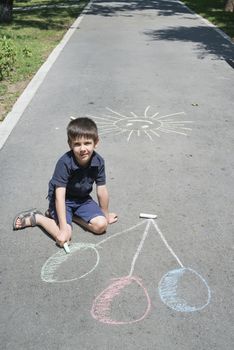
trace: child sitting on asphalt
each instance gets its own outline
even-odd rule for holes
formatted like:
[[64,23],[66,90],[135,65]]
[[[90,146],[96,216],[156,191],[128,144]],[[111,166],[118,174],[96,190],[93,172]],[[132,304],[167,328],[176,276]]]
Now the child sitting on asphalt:
[[[106,185],[105,165],[103,159],[95,150],[99,140],[97,127],[94,121],[85,117],[74,119],[68,124],[67,131],[68,142],[70,150],[61,157],[57,162],[53,176],[49,183],[48,200],[49,198],[49,208],[44,215],[36,209],[28,210],[20,213],[14,218],[13,229],[16,230],[31,226],[40,226],[46,230],[56,241],[59,246],[63,247],[64,243],[71,241],[72,231],[72,221],[74,221],[95,234],[101,234],[105,232],[108,225],[117,221],[117,214],[108,212],[109,197]],[[96,183],[96,192],[99,205],[94,201],[90,195],[92,191],[94,182]]]

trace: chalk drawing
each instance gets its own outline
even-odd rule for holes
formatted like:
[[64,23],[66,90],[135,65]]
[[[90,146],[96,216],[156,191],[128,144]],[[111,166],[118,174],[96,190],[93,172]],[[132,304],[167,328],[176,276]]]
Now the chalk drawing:
[[[146,289],[142,283],[139,277],[133,276],[134,268],[138,257],[143,246],[149,230],[150,224],[150,220],[147,224],[141,240],[136,252],[133,258],[131,265],[130,272],[128,276],[124,276],[114,280],[104,291],[100,293],[94,301],[91,311],[91,315],[100,322],[115,325],[119,325],[135,323],[140,321],[144,319],[147,315],[150,310],[151,306],[151,302],[150,298]],[[143,314],[133,319],[130,318],[126,320],[116,320],[111,317],[112,304],[115,298],[118,297],[122,290],[133,283],[135,283],[142,288],[144,295],[146,299],[146,307]]]
[[[98,320],[100,322],[109,324],[114,325],[119,325],[130,324],[138,322],[143,320],[147,315],[150,310],[151,306],[151,301],[147,291],[140,279],[140,278],[132,276],[126,276],[114,280],[107,288],[98,295],[94,301],[92,306],[91,313],[94,319]],[[119,296],[123,289],[128,287],[133,283],[137,284],[142,290],[146,300],[146,307],[142,315],[133,318],[132,315],[128,315],[128,319],[122,320],[116,320],[111,316],[112,306],[114,299]]]
[[[211,292],[209,287],[207,283],[203,277],[193,269],[184,266],[178,257],[173,250],[169,245],[157,224],[154,220],[151,221],[160,237],[164,243],[167,248],[180,266],[180,268],[175,269],[171,270],[164,275],[159,283],[158,289],[160,297],[164,304],[176,311],[185,312],[190,312],[202,310],[204,308],[210,303],[211,296]],[[183,283],[183,278],[187,284]]]
[[[93,272],[98,265],[100,258],[99,252],[98,252],[97,248],[107,241],[132,230],[133,230],[139,226],[144,225],[144,221],[143,221],[125,230],[112,235],[112,236],[106,238],[96,244],[79,242],[81,243],[73,243],[69,246],[70,248],[70,254],[66,254],[63,250],[59,251],[53,255],[46,261],[41,270],[41,278],[44,282],[53,283],[61,283],[74,281],[85,277],[89,274]],[[93,250],[96,255],[96,260],[94,261],[93,266],[89,268],[86,272],[79,276],[72,278],[60,279],[56,275],[61,265],[65,262],[73,259],[75,254],[78,250],[83,251]]]
[[[190,312],[202,310],[204,308],[209,304],[211,296],[210,290],[204,278],[191,268],[186,268],[182,268],[174,269],[165,274],[161,280],[158,287],[161,300],[168,306],[176,311],[183,312]],[[187,273],[187,279],[190,286],[184,287],[183,285],[183,279]],[[196,289],[194,294],[194,284],[200,287]],[[195,284],[194,282],[195,278],[199,280]],[[180,284],[182,284],[182,288],[181,289]]]
[[150,116],[148,114],[150,107],[149,105],[144,111],[143,115],[138,116],[134,112],[130,112],[130,116],[127,116],[111,109],[107,107],[109,114],[105,114],[101,117],[96,116],[87,114],[86,116],[92,118],[97,123],[99,130],[99,135],[105,135],[110,133],[116,135],[125,134],[127,137],[127,142],[134,136],[142,136],[146,137],[152,141],[156,137],[160,138],[160,133],[177,134],[186,136],[188,132],[192,130],[192,129],[186,126],[190,123],[193,123],[193,121],[176,120],[186,113],[180,112],[159,116],[158,112]]
[[[43,266],[41,270],[41,279],[46,282],[53,283],[61,283],[74,281],[78,279],[83,278],[93,271],[97,266],[99,262],[100,258],[99,253],[96,248],[95,244],[85,243],[74,243],[69,246],[70,248],[70,253],[68,254],[62,251],[59,251],[49,258]],[[62,279],[60,280],[56,276],[56,272],[59,268],[61,264],[67,261],[72,259],[72,255],[74,259],[74,254],[78,251],[86,251],[90,249],[95,252],[96,256],[96,260],[94,261],[94,265],[90,267],[88,271],[84,273],[80,276],[77,276],[73,278]]]
[[[136,229],[141,226],[145,226],[141,240],[133,257],[128,275],[113,279],[107,288],[104,289],[95,299],[91,308],[91,313],[92,317],[100,322],[112,325],[121,325],[135,323],[143,320],[148,314],[151,308],[151,299],[141,279],[134,273],[137,260],[141,252],[149,232],[150,227],[154,227],[155,231],[159,236],[167,249],[174,258],[176,262],[179,266],[167,272],[161,279],[158,285],[158,289],[159,295],[163,303],[175,311],[182,312],[192,312],[202,310],[210,303],[211,297],[211,291],[205,279],[197,272],[191,268],[185,266],[168,243],[166,239],[154,219],[146,219],[131,227],[106,238],[96,244],[88,243],[74,243],[70,245],[70,254],[67,254],[62,250],[50,257],[43,266],[41,272],[41,277],[43,281],[51,283],[58,283],[71,282],[85,277],[93,272],[98,266],[100,259],[98,248],[111,239]],[[140,290],[145,301],[145,305],[142,311],[134,317],[131,315],[122,319],[116,319],[112,314],[115,299],[119,297],[124,290],[131,286],[134,286]],[[95,259],[89,267],[86,272],[73,278],[59,279],[56,274],[60,266],[69,259],[74,258],[74,254],[78,251],[82,251],[86,252],[90,250],[95,253]]]

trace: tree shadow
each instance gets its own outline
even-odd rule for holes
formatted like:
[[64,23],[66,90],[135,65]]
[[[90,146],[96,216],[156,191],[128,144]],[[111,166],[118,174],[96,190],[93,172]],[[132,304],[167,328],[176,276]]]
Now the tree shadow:
[[189,27],[182,26],[178,27],[170,27],[165,29],[148,31],[144,33],[152,39],[150,40],[163,40],[177,42],[189,42],[197,44],[195,50],[196,50],[199,58],[202,59],[208,54],[214,55],[214,59],[234,60],[234,45],[233,45],[215,30],[211,27],[205,26]]
[[17,29],[29,27],[36,28],[43,30],[67,28],[66,21],[61,21],[59,22],[57,17],[59,13],[60,19],[63,14],[63,18],[70,17],[76,18],[82,10],[82,8],[53,8],[47,9],[43,8],[45,9],[30,10],[26,12],[22,15],[17,13],[14,17],[13,28],[17,30]]
[[[124,12],[130,11],[155,10],[157,11],[159,16],[172,16],[170,15],[189,13],[189,11],[177,1],[169,1],[163,0],[165,1],[153,0],[143,0],[135,1],[119,0],[115,1],[111,0],[100,0],[94,2],[91,7],[87,12],[87,14],[95,15],[108,16],[121,16],[121,15],[125,16]],[[131,17],[133,15],[127,15]]]
[[[181,26],[177,27],[169,27],[165,29],[148,31],[144,33],[152,39],[150,40],[161,40],[191,42],[197,44],[195,49],[197,52],[199,58],[203,59],[206,55],[210,54],[214,55],[214,59],[223,59],[233,61],[234,59],[234,46],[219,33],[211,27],[203,25],[190,27]],[[180,16],[184,19],[189,18],[189,20],[197,20],[197,17],[192,15],[189,9],[177,1],[143,0],[135,1],[119,0],[115,1],[111,0],[96,0],[86,14],[94,15],[109,16],[127,16],[132,17],[134,11],[155,10],[156,12],[156,16]]]
[[[196,50],[199,58],[203,58],[208,54],[212,54],[216,58],[234,61],[234,46],[216,31],[212,27],[199,25],[201,26],[187,27],[183,26],[175,27],[170,27],[159,30],[150,30],[144,33],[152,40],[159,40],[191,42],[196,43]],[[93,15],[110,17],[117,16],[122,16],[133,17],[134,11],[143,14],[143,11],[151,10],[155,10],[155,17],[160,16],[180,16],[184,19],[188,17],[191,20],[197,18],[191,14],[188,8],[184,6],[179,2],[175,0],[128,0],[97,0],[92,3],[90,7],[86,11],[86,15]],[[72,17],[76,18],[82,9],[69,7],[65,9],[38,9],[35,17],[29,18],[25,16],[15,18],[14,23],[16,29],[22,27],[37,27],[44,30],[53,29],[61,29],[63,22],[58,23],[53,17],[56,17],[56,12],[60,11],[64,11],[64,16],[67,12]],[[64,2],[71,3],[69,0],[64,0]]]

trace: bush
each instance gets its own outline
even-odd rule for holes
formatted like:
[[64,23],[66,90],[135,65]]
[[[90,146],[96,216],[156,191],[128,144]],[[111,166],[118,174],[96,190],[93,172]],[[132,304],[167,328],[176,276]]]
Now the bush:
[[14,67],[14,65],[16,61],[16,49],[11,39],[7,39],[5,35],[0,41],[0,80],[2,80],[9,76]]

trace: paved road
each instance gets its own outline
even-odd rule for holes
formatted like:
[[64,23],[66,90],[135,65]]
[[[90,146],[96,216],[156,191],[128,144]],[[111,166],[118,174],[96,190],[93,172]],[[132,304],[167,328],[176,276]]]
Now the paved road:
[[[177,1],[95,1],[51,69],[0,152],[1,220],[0,224],[1,242],[1,307],[0,320],[1,348],[12,350],[134,349],[229,350],[233,349],[233,202],[233,167],[233,109],[233,68],[227,63],[234,58],[233,45],[216,31]],[[119,213],[119,222],[109,228],[106,235],[97,237],[74,226],[72,252],[68,257],[38,228],[12,232],[12,218],[18,211],[32,206],[44,210],[47,206],[46,194],[48,182],[58,156],[67,149],[65,129],[71,115],[76,116],[91,115],[98,124],[101,136],[99,151],[106,159],[109,191],[111,195],[111,209]],[[157,214],[157,220],[139,219],[140,212]]]

